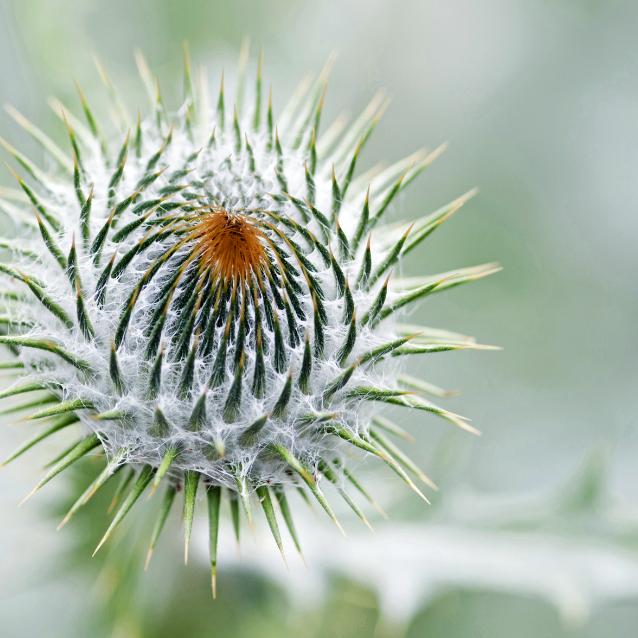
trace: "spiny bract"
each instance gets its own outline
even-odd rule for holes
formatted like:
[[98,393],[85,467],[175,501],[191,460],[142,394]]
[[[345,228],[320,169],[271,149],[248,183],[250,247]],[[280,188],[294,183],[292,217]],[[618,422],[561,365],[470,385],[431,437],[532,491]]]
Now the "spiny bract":
[[498,268],[492,264],[425,277],[401,278],[394,274],[402,259],[463,205],[471,193],[409,224],[383,222],[397,195],[442,152],[419,152],[383,170],[375,169],[354,178],[358,159],[386,104],[379,95],[349,128],[340,119],[319,135],[327,72],[301,86],[275,123],[270,100],[263,105],[260,58],[249,106],[245,106],[242,69],[234,108],[228,108],[222,79],[215,107],[210,107],[204,81],[194,86],[188,61],[185,66],[185,100],[176,114],[166,111],[155,80],[141,56],[137,63],[151,100],[152,114],[134,121],[101,67],[116,126],[104,126],[80,91],[84,124],[57,101],[52,105],[65,124],[70,144],[68,153],[12,108],[8,112],[46,150],[50,167],[45,171],[4,141],[3,145],[20,167],[19,189],[3,189],[2,209],[15,223],[17,239],[1,239],[8,260],[0,264],[4,279],[1,341],[19,356],[0,365],[21,377],[2,397],[41,392],[36,399],[5,411],[37,409],[29,418],[48,422],[44,430],[8,457],[14,459],[40,441],[76,424],[83,437],[56,458],[34,491],[90,452],[106,455],[105,467],[68,513],[64,524],[113,474],[120,474],[123,500],[98,549],[148,486],[167,485],[149,551],[150,557],[177,491],[183,489],[187,552],[198,485],[207,490],[214,580],[221,495],[227,493],[237,536],[242,509],[249,520],[254,493],[280,550],[282,545],[274,502],[299,549],[286,493],[293,486],[307,490],[336,523],[319,478],[333,484],[359,518],[368,521],[344,487],[349,484],[376,507],[374,500],[345,466],[347,452],[354,449],[380,458],[425,500],[409,474],[433,485],[386,436],[406,433],[371,407],[375,401],[430,412],[471,431],[464,419],[431,403],[423,394],[442,394],[435,386],[400,373],[397,363],[409,355],[479,347],[473,340],[454,333],[396,323],[404,307],[431,294],[492,273]]

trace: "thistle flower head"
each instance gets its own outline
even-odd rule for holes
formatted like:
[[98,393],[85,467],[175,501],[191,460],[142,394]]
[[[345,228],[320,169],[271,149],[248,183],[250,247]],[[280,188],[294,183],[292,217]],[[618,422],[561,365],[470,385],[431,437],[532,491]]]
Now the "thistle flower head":
[[437,387],[400,373],[405,356],[479,347],[472,339],[448,332],[398,323],[404,308],[426,296],[494,272],[492,264],[425,277],[401,278],[397,273],[401,260],[464,204],[470,194],[412,223],[386,225],[386,214],[399,194],[443,149],[417,153],[385,169],[354,177],[359,157],[386,104],[379,96],[349,128],[338,122],[320,134],[326,74],[300,90],[275,123],[271,102],[262,104],[261,63],[256,74],[252,104],[227,109],[223,82],[213,109],[204,86],[194,88],[187,64],[185,102],[177,112],[168,114],[144,61],[138,62],[151,99],[151,114],[134,122],[105,74],[117,126],[103,124],[80,93],[85,124],[56,103],[70,140],[68,154],[14,110],[10,113],[47,151],[50,166],[45,171],[5,142],[4,146],[20,167],[19,190],[7,189],[0,206],[16,224],[16,240],[4,239],[2,343],[18,353],[18,359],[3,363],[21,376],[2,396],[37,393],[37,399],[17,407],[35,409],[29,419],[47,422],[45,429],[8,458],[13,460],[42,439],[74,426],[82,437],[54,462],[36,490],[88,453],[104,453],[105,467],[72,508],[64,522],[116,473],[128,490],[102,543],[149,485],[166,484],[165,498],[151,544],[151,553],[177,490],[183,488],[187,548],[198,485],[207,490],[214,571],[221,490],[228,494],[237,535],[242,508],[249,518],[254,493],[281,550],[281,539],[274,501],[298,546],[286,494],[291,485],[307,490],[336,522],[322,486],[331,482],[360,519],[368,520],[345,488],[346,483],[376,505],[345,464],[350,450],[376,456],[425,499],[411,476],[433,485],[388,437],[406,434],[372,407],[380,402],[430,412],[471,431],[465,419],[433,404],[425,395],[442,393]]

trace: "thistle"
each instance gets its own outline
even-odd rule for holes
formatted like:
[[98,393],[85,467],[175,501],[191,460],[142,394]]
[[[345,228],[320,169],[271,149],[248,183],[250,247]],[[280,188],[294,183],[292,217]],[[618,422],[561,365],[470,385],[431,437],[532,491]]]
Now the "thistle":
[[198,491],[207,494],[213,590],[215,582],[221,501],[227,499],[236,536],[258,505],[282,554],[282,522],[300,551],[288,498],[291,489],[315,500],[339,526],[323,487],[330,483],[362,522],[370,524],[352,493],[380,508],[346,464],[351,452],[375,456],[426,501],[417,480],[434,489],[435,485],[391,439],[410,437],[401,427],[379,414],[379,403],[430,412],[463,429],[476,432],[466,419],[434,404],[427,395],[445,395],[440,388],[400,372],[407,356],[481,347],[473,339],[449,332],[399,323],[405,309],[428,296],[496,272],[494,263],[430,276],[403,278],[398,273],[401,261],[469,199],[473,191],[410,223],[387,223],[388,212],[400,193],[444,151],[418,152],[392,166],[355,176],[360,155],[387,104],[379,95],[349,127],[340,119],[320,133],[327,72],[302,85],[277,119],[270,99],[264,101],[260,58],[250,99],[244,97],[244,64],[240,70],[235,105],[229,105],[222,76],[217,100],[210,100],[204,81],[196,83],[185,55],[183,104],[176,113],[167,112],[157,82],[140,55],[137,62],[152,105],[148,116],[132,118],[101,66],[115,124],[104,124],[79,90],[83,122],[58,102],[52,104],[67,130],[68,152],[12,108],[8,112],[45,150],[49,165],[46,171],[6,142],[1,142],[20,169],[17,189],[3,189],[0,207],[15,224],[15,239],[3,238],[1,343],[17,356],[0,364],[19,377],[0,397],[36,396],[4,412],[30,411],[28,418],[44,428],[6,459],[5,464],[57,433],[74,427],[80,438],[53,460],[32,494],[86,455],[103,455],[104,467],[68,511],[62,526],[113,477],[119,477],[116,512],[96,551],[104,544],[144,492],[164,488],[146,561],[151,557],[177,493],[182,490],[186,558]]

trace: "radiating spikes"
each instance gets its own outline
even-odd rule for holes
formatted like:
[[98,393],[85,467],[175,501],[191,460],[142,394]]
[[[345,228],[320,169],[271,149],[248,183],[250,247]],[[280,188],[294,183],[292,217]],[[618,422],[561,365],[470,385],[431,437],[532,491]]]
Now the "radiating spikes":
[[263,56],[263,51],[260,51],[257,64],[256,80],[255,85],[255,101],[253,117],[253,128],[256,132],[260,129],[261,123],[262,92],[262,78]]
[[309,129],[314,138],[319,130],[324,105],[327,86],[325,79],[320,76],[315,82],[314,87],[295,119],[288,128],[287,140],[292,140],[292,148],[297,149],[301,147]]
[[270,446],[276,454],[281,457],[283,461],[289,465],[302,479],[312,494],[341,532],[345,535],[344,531],[331,508],[317,484],[315,479],[309,470],[295,457],[291,451],[281,444],[274,443]]
[[344,476],[363,497],[371,504],[384,519],[388,519],[388,515],[374,498],[366,490],[348,468],[342,465],[339,461],[335,460],[334,463],[337,468],[342,472]]
[[337,219],[335,229],[337,234],[337,238],[339,247],[339,253],[341,261],[344,262],[348,261],[352,259],[349,243],[346,235]]
[[229,423],[234,422],[239,414],[239,412],[241,405],[241,399],[242,381],[244,365],[244,355],[242,352],[239,363],[236,367],[235,372],[234,379],[227,396],[223,411],[223,417],[225,422]]
[[36,210],[40,215],[51,227],[54,231],[59,232],[61,229],[61,221],[51,213],[41,202],[30,187],[21,179],[16,175],[19,185],[26,194]]
[[[49,390],[48,386],[43,381],[27,381],[25,383],[14,385],[5,390],[0,392],[0,399],[11,397],[21,394],[40,391]],[[0,369],[10,369],[14,362],[8,362],[5,364],[0,365]],[[20,362],[15,362],[17,364]]]
[[239,544],[240,540],[241,523],[240,519],[239,500],[233,492],[229,491],[228,496],[232,524],[235,537],[237,544]]
[[142,152],[142,131],[141,118],[141,114],[138,110],[134,140],[135,155],[138,160],[141,158]]
[[83,113],[87,122],[89,130],[94,138],[98,141],[102,155],[106,162],[108,162],[108,149],[99,129],[96,119],[89,105],[86,97],[79,85],[76,82],[76,87]]
[[98,421],[119,421],[124,423],[130,420],[130,414],[125,411],[116,409],[112,409],[92,415],[93,418]]
[[336,175],[334,166],[333,164],[332,171],[332,194],[331,217],[331,221],[333,226],[335,226],[337,222],[338,217],[342,202],[342,197]]
[[348,280],[346,282],[344,293],[344,302],[342,324],[347,325],[352,322],[355,312],[355,305],[353,296],[350,287]]
[[[353,254],[357,252],[361,240],[368,227],[370,217],[369,202],[370,190],[368,189],[362,206],[362,210],[360,214],[359,220],[350,244]],[[368,236],[367,250],[369,250],[370,242],[370,237]]]
[[276,372],[281,373],[285,370],[286,364],[286,347],[285,347],[282,333],[278,316],[274,313],[273,318],[274,325],[273,325],[275,337],[274,344],[274,367]]
[[372,229],[376,225],[388,208],[401,189],[403,184],[403,181],[407,173],[403,173],[388,190],[380,206],[374,215],[370,220],[368,225],[368,229]]
[[58,526],[58,530],[65,526],[69,521],[77,512],[80,508],[87,504],[97,492],[109,479],[121,465],[123,459],[126,453],[126,449],[120,449],[107,463],[103,470],[94,480],[74,503]]
[[337,490],[347,504],[355,514],[366,526],[370,531],[374,531],[369,521],[363,512],[344,489],[340,486],[338,477],[335,474],[331,467],[324,461],[320,460],[319,464],[319,468],[322,474],[332,483],[336,486]]
[[[228,493],[235,538],[239,541],[242,507],[251,525],[255,494],[283,558],[282,519],[301,554],[286,489],[298,489],[306,502],[314,499],[343,532],[321,488],[329,482],[363,523],[370,526],[357,492],[384,516],[383,510],[345,466],[348,455],[373,454],[427,503],[415,477],[435,490],[435,485],[398,446],[396,437],[414,441],[407,431],[374,411],[373,401],[432,413],[463,429],[478,433],[463,417],[429,402],[426,395],[447,396],[445,390],[398,372],[387,376],[384,364],[391,357],[466,349],[491,349],[462,334],[396,324],[377,330],[378,323],[429,295],[497,272],[496,263],[415,278],[398,274],[403,259],[474,195],[475,190],[408,224],[385,222],[403,189],[444,150],[419,151],[387,168],[378,165],[360,174],[362,153],[388,101],[378,94],[351,126],[341,117],[321,136],[327,70],[303,83],[285,107],[275,128],[271,91],[264,102],[263,55],[259,54],[250,105],[243,96],[248,47],[242,47],[235,100],[227,103],[222,72],[215,122],[203,69],[192,69],[188,48],[184,45],[184,100],[178,110],[165,110],[158,80],[139,53],[136,60],[153,110],[147,117],[130,118],[102,66],[96,63],[110,101],[105,102],[116,125],[112,136],[77,87],[84,116],[81,122],[56,101],[52,106],[65,125],[70,145],[64,150],[10,106],[7,110],[59,166],[43,170],[1,138],[0,143],[25,172],[14,189],[0,189],[0,213],[29,231],[23,242],[0,238],[0,246],[14,261],[0,265],[9,285],[0,294],[0,344],[19,357],[22,348],[40,350],[20,363],[0,366],[25,376],[0,397],[19,397],[10,409],[42,423],[38,433],[11,454],[5,464],[78,421],[90,432],[52,460],[33,493],[90,452],[106,459],[64,518],[61,527],[117,472],[122,479],[111,506],[118,508],[95,552],[105,543],[145,490],[151,497],[162,481],[166,486],[145,559],[147,568],[178,491],[183,491],[184,556],[187,561],[200,480],[207,498],[212,591],[215,597],[221,493]],[[106,356],[106,363],[88,352],[97,348]],[[225,237],[213,222],[223,220]],[[42,240],[40,252],[29,244]]]
[[264,485],[257,487],[256,492],[258,497],[271,532],[285,564],[286,562],[281,535],[277,521],[269,489]]
[[129,126],[131,119],[129,114],[116,87],[109,76],[105,68],[99,59],[94,54],[93,60],[101,80],[105,87],[117,115],[113,118],[119,121],[117,123],[121,129]]
[[73,237],[70,248],[68,256],[66,259],[66,273],[72,288],[75,289],[76,285],[76,281],[81,284],[78,270],[77,259],[77,254],[76,249],[75,238]]
[[48,394],[34,400],[24,403],[12,404],[7,407],[0,410],[0,415],[5,415],[18,413],[40,406],[58,402],[58,397],[52,394]]
[[164,353],[163,349],[160,350],[156,357],[149,374],[148,390],[146,396],[147,400],[152,400],[157,397],[161,389],[162,369]]
[[379,432],[372,429],[369,432],[370,437],[376,441],[383,449],[387,454],[393,457],[410,472],[416,476],[425,484],[433,490],[438,490],[437,485],[401,450]]
[[93,196],[93,186],[91,186],[88,194],[81,208],[80,217],[80,226],[84,249],[87,251],[91,242],[90,225],[90,218]]
[[47,310],[65,325],[67,329],[72,330],[73,328],[73,322],[63,308],[55,301],[50,296],[45,293],[43,288],[37,284],[34,280],[26,276],[21,277],[21,279],[27,286],[36,298],[42,305]]
[[104,305],[106,298],[107,286],[110,279],[114,263],[116,256],[115,252],[103,271],[98,280],[94,294],[95,300],[98,307],[102,307]]
[[395,244],[381,263],[374,270],[365,284],[365,288],[368,289],[372,286],[394,265],[395,265],[402,253],[403,248],[412,230],[413,226],[411,224],[405,232]]
[[272,95],[272,87],[269,90],[268,104],[267,111],[267,128],[268,132],[267,143],[267,148],[268,152],[272,151],[274,140],[274,122],[273,118]]
[[314,200],[314,180],[317,170],[318,156],[316,142],[316,132],[313,128],[310,138],[308,147],[309,163],[310,167],[309,174],[312,181],[313,189],[312,198],[309,197],[310,202]]
[[[170,435],[172,427],[159,406],[156,406],[154,412],[153,423],[149,429],[149,433],[156,438],[164,440]],[[159,476],[159,470],[156,475],[155,480],[158,484],[163,475]]]
[[263,347],[263,337],[261,323],[258,323],[256,330],[255,360],[252,387],[251,388],[253,395],[257,398],[263,398],[265,391],[266,374]]
[[357,335],[357,328],[356,313],[353,313],[349,329],[343,344],[337,353],[337,360],[340,366],[343,367],[355,344]]
[[417,162],[409,168],[407,174],[404,178],[401,189],[405,188],[419,175],[426,169],[447,150],[447,144],[445,142],[441,144],[431,152],[427,154],[424,158]]
[[259,434],[268,421],[269,415],[265,414],[253,422],[240,436],[238,440],[240,445],[246,447],[253,446]]
[[360,184],[369,183],[371,192],[374,194],[374,199],[378,198],[392,186],[395,181],[403,175],[407,175],[427,157],[427,152],[424,148],[419,150],[399,160],[388,167],[379,166],[375,169],[367,180]]
[[115,215],[115,209],[113,209],[111,213],[98,232],[90,246],[89,251],[93,259],[93,263],[96,267],[99,265],[102,252],[105,243],[110,229],[111,229]]
[[57,432],[79,421],[78,417],[74,415],[64,415],[47,428],[21,445],[15,450],[5,459],[0,463],[0,467],[4,466],[21,456],[40,442]]
[[380,449],[369,440],[360,436],[356,435],[337,423],[331,423],[326,427],[326,431],[333,434],[357,447],[378,457],[386,463],[418,496],[428,504],[430,503],[428,499],[409,477],[395,459],[387,454],[384,450]]
[[146,464],[139,472],[137,479],[116,513],[105,533],[93,553],[93,557],[97,553],[110,537],[114,531],[128,513],[144,491],[151,480],[155,469]]
[[372,424],[376,427],[384,430],[413,444],[415,440],[413,436],[405,430],[386,417],[379,415],[372,416]]
[[167,473],[178,456],[179,453],[176,447],[170,446],[163,455],[154,478],[152,488],[155,491],[164,477]]
[[276,170],[276,175],[280,188],[285,192],[289,192],[288,184],[285,173],[284,156],[277,129],[275,132],[275,147],[277,159]]
[[307,194],[306,198],[310,205],[314,205],[315,201],[316,189],[315,182],[312,174],[309,170],[307,162],[304,166],[305,170],[305,175]]
[[169,485],[166,489],[160,508],[159,514],[154,526],[146,556],[144,568],[146,572],[149,566],[158,541],[175,499],[177,491],[174,485]]
[[388,276],[376,295],[369,308],[361,319],[361,325],[364,326],[369,323],[373,325],[376,319],[382,311],[387,297],[388,286],[390,278],[390,274]]
[[48,103],[59,118],[61,118],[65,127],[72,151],[74,164],[74,172],[75,174],[76,165],[80,176],[85,177],[85,172],[82,160],[82,156],[75,131],[77,125],[85,142],[89,137],[88,131],[84,132],[84,127],[69,114],[66,111],[61,103],[54,99]]
[[36,214],[36,218],[43,242],[48,250],[55,260],[63,270],[66,270],[67,264],[66,258],[65,258],[57,244],[43,223],[41,217]]
[[187,427],[191,431],[199,431],[204,424],[206,419],[206,402],[208,389],[206,387],[196,402],[191,413]]
[[442,224],[450,218],[478,193],[478,189],[473,189],[429,215],[414,222],[414,231],[410,240],[405,246],[402,251],[401,256],[405,255],[415,248]]
[[343,178],[341,193],[342,198],[345,199],[353,178],[355,170],[361,151],[371,136],[379,119],[375,119],[371,123],[361,137],[353,152],[347,169]]
[[235,152],[238,156],[241,152],[242,148],[242,134],[239,122],[239,118],[237,108],[235,108],[233,114],[233,128],[235,144]]
[[330,400],[334,394],[343,388],[348,383],[358,364],[355,362],[348,367],[329,384],[327,386],[324,391],[323,398],[324,403]]
[[324,322],[321,315],[321,308],[315,292],[313,291],[311,296],[313,305],[313,317],[314,339],[314,358],[320,358],[323,356],[325,343],[324,334]]
[[218,98],[217,105],[217,124],[220,130],[223,134],[225,127],[225,107],[224,84],[224,73],[222,70],[220,81],[220,85]]
[[47,470],[54,466],[58,463],[70,453],[78,444],[82,442],[84,437],[79,438],[66,447],[53,458],[43,465],[43,468]]
[[111,349],[109,370],[112,382],[118,394],[122,394],[124,391],[124,382],[118,360],[117,352],[113,343]]
[[156,88],[155,79],[142,52],[139,49],[134,52],[134,55],[139,74],[148,96],[151,106],[155,105]]
[[427,394],[441,398],[446,398],[458,395],[458,391],[444,389],[423,380],[409,375],[403,374],[396,377],[399,384],[407,389],[414,390],[418,392]]
[[271,412],[271,418],[282,418],[284,415],[292,393],[292,371],[290,371],[280,394]]
[[310,201],[305,201],[306,205],[314,218],[317,222],[321,230],[322,237],[327,244],[330,237],[330,222],[326,216],[313,205]]
[[371,349],[359,356],[356,362],[357,366],[363,365],[370,362],[375,362],[382,359],[385,356],[394,352],[413,339],[416,335],[406,335],[399,338],[384,343]]
[[116,162],[116,168],[112,175],[108,184],[107,191],[108,195],[107,206],[111,207],[113,204],[117,193],[117,189],[124,173],[124,169],[126,164],[130,137],[130,132],[127,132],[126,136],[118,155]]
[[91,434],[78,442],[60,459],[55,463],[27,496],[22,500],[21,504],[30,498],[52,479],[81,458],[100,445],[100,440],[96,434]]
[[298,552],[303,560],[303,554],[290,509],[284,488],[280,487],[274,489],[274,493],[279,505],[280,510],[289,533]]
[[113,511],[120,501],[120,500],[130,485],[136,473],[134,467],[127,466],[121,473],[122,475],[119,483],[116,489],[107,510],[108,515]]
[[213,598],[216,598],[217,590],[216,584],[217,578],[217,561],[221,497],[221,487],[212,485],[207,488],[208,520],[209,518],[209,546],[211,570],[211,588]]
[[424,280],[422,284],[415,287],[408,292],[394,299],[392,303],[380,312],[374,324],[407,305],[430,294],[454,287],[462,284],[480,279],[500,271],[501,267],[497,264],[491,263],[475,267],[451,271],[430,277]]
[[184,96],[184,100],[186,104],[186,112],[185,117],[187,130],[191,131],[195,116],[195,95],[192,76],[192,70],[190,54],[188,45],[185,41],[182,45],[183,53],[183,67],[184,85],[183,90]]
[[196,496],[200,478],[199,472],[191,470],[184,471],[184,507],[183,511],[184,531],[184,561],[186,565],[188,558],[192,528],[196,500]]
[[337,286],[337,293],[340,297],[344,294],[346,282],[345,276],[343,271],[337,260],[330,250],[331,264],[335,279],[335,282]]
[[240,500],[248,521],[249,525],[252,523],[252,513],[248,483],[246,477],[237,471],[235,475],[235,481],[237,489],[237,495]]
[[0,137],[0,144],[11,157],[36,181],[40,184],[46,183],[46,176],[34,163],[16,149],[3,138]]
[[30,420],[35,420],[47,418],[58,415],[85,409],[94,409],[94,405],[90,401],[79,399],[73,399],[66,401],[60,401],[50,408],[46,408],[37,412],[30,416]]
[[250,38],[243,38],[241,45],[238,63],[237,78],[237,82],[235,102],[238,111],[242,114],[243,104],[243,100],[245,89],[246,72],[250,53]]
[[287,131],[290,127],[295,115],[308,92],[311,86],[312,78],[309,74],[306,74],[297,85],[293,92],[292,96],[288,100],[278,120],[278,124],[282,129]]
[[[32,292],[34,297],[53,315],[63,323],[69,330],[73,330],[73,323],[63,308],[52,298],[44,292],[43,284],[32,277],[0,262],[0,272],[12,278],[22,282]],[[13,339],[21,338],[16,335]],[[15,345],[21,345],[16,343]]]
[[336,421],[326,424],[325,429],[326,433],[334,435],[358,448],[381,458],[384,456],[381,452],[368,441],[357,434],[351,431]]
[[197,338],[195,338],[184,363],[182,373],[177,392],[178,396],[183,399],[187,397],[191,391],[194,380],[194,369],[197,352],[199,348],[199,342]]
[[82,179],[83,181],[82,173],[78,158],[75,153],[73,156],[73,181],[76,198],[81,207],[84,203],[85,199],[84,194],[82,190]]
[[[366,130],[380,119],[389,102],[388,98],[380,91],[372,99],[365,109],[344,135],[340,136],[340,141],[338,145],[331,154],[334,159],[335,163],[341,163],[356,146],[361,137],[365,135]],[[330,146],[328,142],[322,139],[320,147],[320,152],[324,157]]]
[[363,392],[367,400],[374,400],[409,408],[430,412],[444,419],[462,429],[476,435],[480,435],[480,431],[468,423],[466,419],[460,415],[446,410],[423,398],[403,391],[387,391],[376,390],[369,392]]
[[395,472],[409,488],[427,504],[431,504],[429,500],[410,478],[396,460],[385,451],[374,446],[372,447],[376,450],[376,454]]
[[26,131],[66,172],[71,173],[71,163],[68,157],[53,140],[40,129],[33,124],[16,109],[12,105],[6,104],[5,109],[18,125]]

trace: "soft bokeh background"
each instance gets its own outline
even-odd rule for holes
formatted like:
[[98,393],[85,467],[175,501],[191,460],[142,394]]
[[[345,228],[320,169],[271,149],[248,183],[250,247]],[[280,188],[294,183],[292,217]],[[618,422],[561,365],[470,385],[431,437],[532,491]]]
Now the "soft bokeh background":
[[[199,561],[185,569],[178,565],[177,520],[164,540],[162,555],[146,576],[139,574],[138,529],[121,538],[106,563],[86,559],[104,520],[104,503],[96,503],[74,528],[56,536],[53,515],[60,512],[69,486],[60,481],[19,512],[15,505],[35,480],[46,457],[35,453],[0,476],[0,624],[2,637],[119,636],[123,638],[176,636],[457,637],[629,637],[638,627],[638,433],[636,410],[638,335],[638,205],[635,174],[638,168],[638,4],[629,0],[406,0],[328,1],[110,0],[0,0],[0,103],[9,102],[61,139],[62,133],[45,101],[52,93],[75,105],[74,79],[90,94],[101,89],[91,56],[96,52],[134,105],[143,99],[133,63],[134,49],[143,49],[169,96],[178,97],[182,40],[188,40],[195,63],[232,67],[242,38],[250,35],[254,51],[263,47],[277,107],[306,70],[317,72],[333,49],[338,53],[327,104],[328,115],[357,112],[380,87],[394,100],[366,153],[366,161],[398,159],[421,145],[432,147],[448,139],[450,151],[409,190],[393,213],[396,219],[426,213],[476,184],[482,193],[409,261],[409,272],[433,272],[497,259],[506,270],[489,280],[427,300],[414,319],[476,335],[482,342],[502,344],[504,352],[434,355],[424,362],[433,383],[464,390],[448,407],[471,416],[484,435],[478,440],[427,418],[408,424],[419,440],[412,453],[442,486],[431,508],[425,509],[385,474],[371,473],[395,522],[378,522],[376,537],[351,526],[347,541],[310,516],[301,526],[307,539],[309,569],[293,564],[288,575],[259,529],[240,559],[229,542],[221,575],[221,601],[209,601],[203,538]],[[25,437],[24,426],[6,421],[0,434],[2,455]],[[0,119],[0,135],[31,150],[31,145],[6,116]]]

